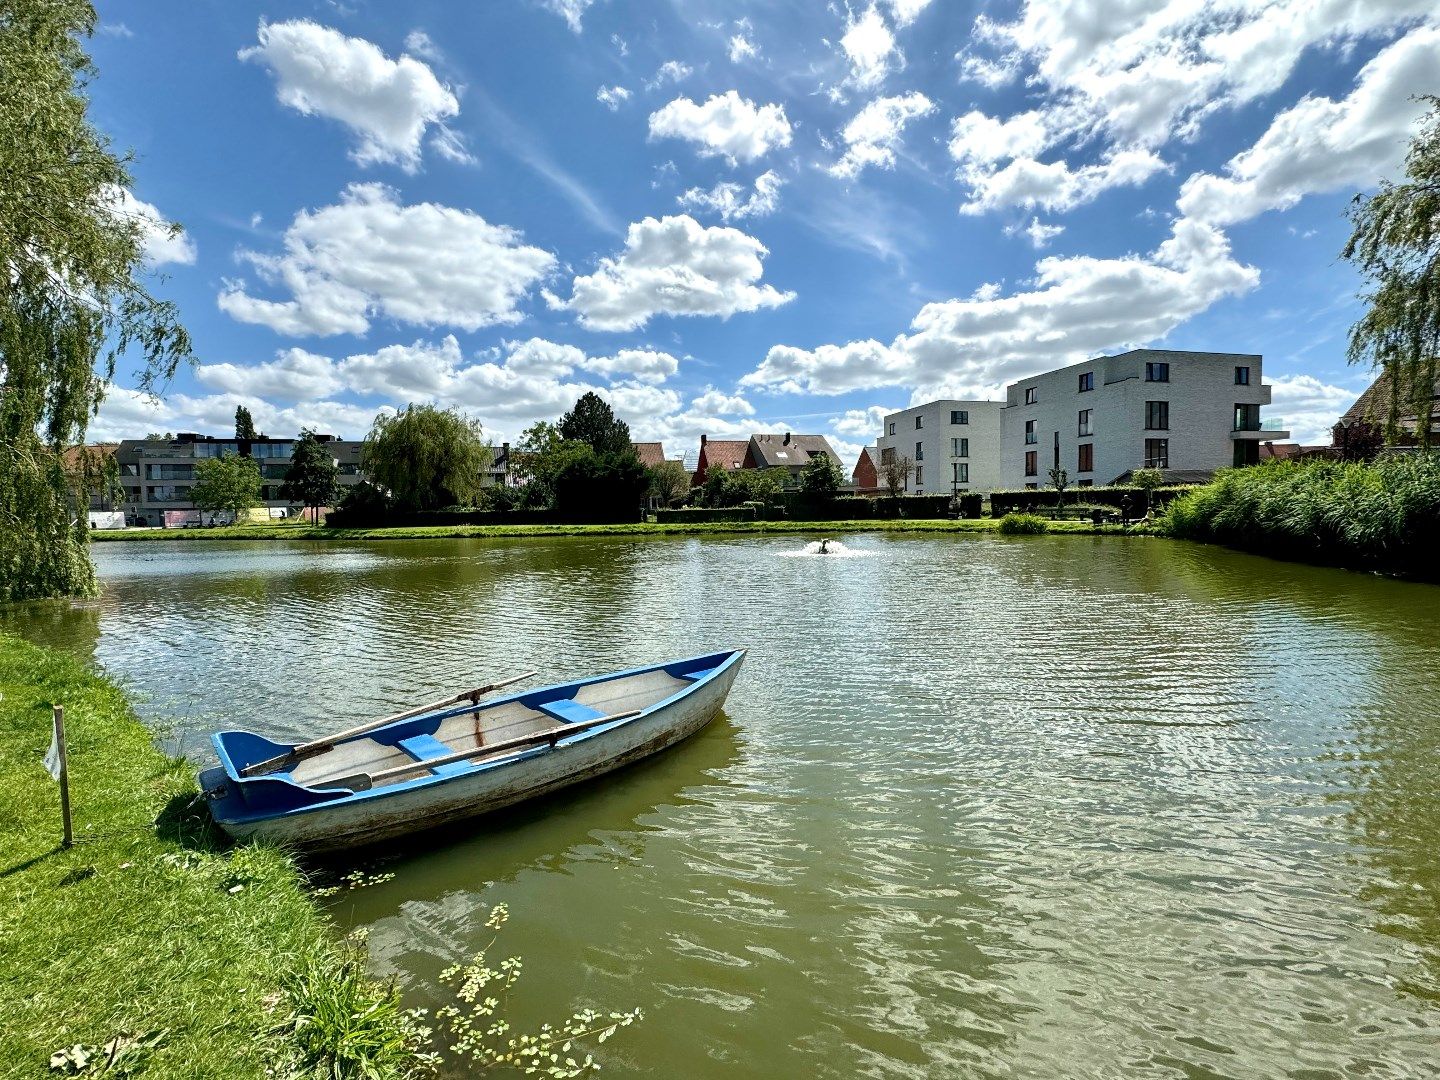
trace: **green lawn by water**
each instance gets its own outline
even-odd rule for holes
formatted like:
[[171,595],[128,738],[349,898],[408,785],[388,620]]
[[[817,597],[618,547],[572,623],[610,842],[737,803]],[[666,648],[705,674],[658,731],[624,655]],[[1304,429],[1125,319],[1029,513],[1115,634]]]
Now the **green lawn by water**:
[[[854,532],[938,532],[971,533],[992,532],[999,527],[999,518],[977,519],[723,522],[719,523],[632,523],[593,525],[468,525],[353,529],[317,527],[304,523],[253,525],[199,529],[129,529],[122,531],[91,531],[94,542],[236,540],[389,540],[451,538],[494,538],[584,535],[668,536],[750,534],[803,534],[813,537]],[[1096,526],[1085,520],[1047,521],[1049,533],[1121,535],[1141,531],[1138,527]]]
[[[294,1011],[313,1009],[318,995],[350,1017],[373,1005],[383,1028],[395,1015],[393,1002],[349,965],[290,857],[260,846],[226,849],[212,833],[202,807],[181,811],[196,795],[190,764],[161,755],[118,688],[70,658],[0,634],[0,1014],[0,1077],[49,1077],[52,1054],[79,1044],[92,1052],[119,1037],[151,1036],[155,1046],[130,1049],[118,1074],[163,1077],[238,1077],[330,1075],[328,1053],[294,1032]],[[50,736],[52,703],[66,706],[76,844],[61,851],[58,788],[41,765]],[[374,1030],[354,1024],[355,1051],[372,1053]],[[399,1053],[370,1076],[402,1076],[407,1052]],[[353,1065],[332,1075],[362,1075]]]

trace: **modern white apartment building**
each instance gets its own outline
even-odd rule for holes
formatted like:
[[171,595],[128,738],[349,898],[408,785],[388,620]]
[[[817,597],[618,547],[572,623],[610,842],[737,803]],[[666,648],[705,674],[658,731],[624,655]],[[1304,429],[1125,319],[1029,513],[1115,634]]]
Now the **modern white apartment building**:
[[906,490],[912,494],[951,494],[957,492],[984,492],[1001,486],[1001,429],[1002,401],[945,400],[935,401],[887,415],[878,445],[881,458],[879,486],[884,489],[883,464],[892,457],[908,457],[915,465]]
[[1050,469],[1065,468],[1072,486],[1107,485],[1133,469],[1148,467],[1175,473],[1210,473],[1220,468],[1258,463],[1261,442],[1287,440],[1289,432],[1261,425],[1260,408],[1271,401],[1271,388],[1262,384],[1262,357],[1257,354],[1194,352],[1142,349],[1072,365],[1009,384],[1001,415],[1001,483],[1008,488],[1050,486]]

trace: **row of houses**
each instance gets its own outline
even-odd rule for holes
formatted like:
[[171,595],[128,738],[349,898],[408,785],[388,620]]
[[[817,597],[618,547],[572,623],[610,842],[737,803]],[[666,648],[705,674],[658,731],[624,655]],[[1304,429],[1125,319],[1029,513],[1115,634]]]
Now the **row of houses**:
[[862,452],[855,471],[856,490],[878,490],[891,462],[907,461],[906,491],[922,495],[1049,486],[1051,470],[1063,469],[1072,485],[1082,487],[1122,482],[1137,468],[1159,469],[1168,483],[1203,482],[1221,468],[1260,462],[1263,444],[1281,443],[1290,437],[1278,421],[1261,417],[1261,408],[1271,402],[1271,389],[1262,382],[1262,356],[1254,354],[1143,349],[1096,358],[1009,383],[1004,400],[938,400],[886,415],[878,440]]

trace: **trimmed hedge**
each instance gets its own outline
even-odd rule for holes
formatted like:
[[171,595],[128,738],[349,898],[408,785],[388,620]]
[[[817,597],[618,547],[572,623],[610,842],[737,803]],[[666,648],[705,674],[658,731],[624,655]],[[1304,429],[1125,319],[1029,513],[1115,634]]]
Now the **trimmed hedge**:
[[660,509],[655,512],[655,519],[658,524],[705,523],[728,522],[752,522],[758,519],[754,503],[737,507],[723,508],[698,508]]
[[998,531],[1003,535],[1039,535],[1047,533],[1049,528],[1048,524],[1044,519],[1032,514],[1014,513],[1008,513],[999,520]]
[[518,510],[508,511],[450,510],[404,513],[369,513],[337,509],[330,512],[325,519],[325,526],[339,528],[426,527],[472,525],[518,525],[627,522],[635,520],[633,515],[601,519],[583,519],[550,510]]
[[[1129,498],[1130,513],[1136,517],[1143,516],[1146,505],[1146,494],[1144,490],[1133,486],[1108,486],[1102,487],[1068,488],[1065,494],[1066,505],[1077,502],[1121,509],[1123,499]],[[1057,496],[1053,488],[1013,491],[995,491],[990,494],[991,516],[1000,517],[1010,512],[1029,513],[1046,511],[1056,506]],[[1171,486],[1154,489],[1153,504],[1161,508],[1180,495],[1195,489],[1191,486]]]

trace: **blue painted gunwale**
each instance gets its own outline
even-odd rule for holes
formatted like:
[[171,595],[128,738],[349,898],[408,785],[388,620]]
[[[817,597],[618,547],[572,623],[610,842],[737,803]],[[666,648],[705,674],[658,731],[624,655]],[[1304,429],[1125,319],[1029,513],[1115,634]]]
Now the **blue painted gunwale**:
[[[222,798],[210,800],[211,813],[219,823],[245,824],[294,816],[387,797],[438,784],[445,784],[485,771],[508,767],[552,750],[544,743],[493,759],[442,774],[422,772],[414,778],[357,793],[344,788],[312,788],[296,783],[287,771],[244,779],[238,774],[249,764],[288,752],[294,744],[281,744],[242,729],[212,733],[211,740],[224,771],[212,780],[226,784],[230,790]],[[739,648],[629,669],[486,700],[487,708],[515,701],[533,709],[550,701],[571,698],[584,687],[661,669],[676,678],[699,674],[691,683],[630,718],[589,728],[557,740],[555,749],[575,745],[645,718],[698,690],[740,661],[746,651]],[[388,746],[415,735],[435,735],[442,720],[472,711],[473,706],[466,704],[410,718],[360,736]],[[201,774],[202,789],[215,786],[207,775],[220,773],[217,768]]]

